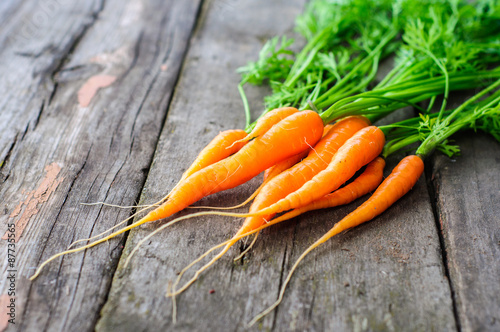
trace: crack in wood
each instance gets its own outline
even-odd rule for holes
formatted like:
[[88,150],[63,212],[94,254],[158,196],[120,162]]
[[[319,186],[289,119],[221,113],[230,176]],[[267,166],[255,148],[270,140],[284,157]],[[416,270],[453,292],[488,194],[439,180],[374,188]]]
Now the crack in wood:
[[[279,299],[279,295],[281,291],[282,285],[284,281],[285,270],[286,262],[287,262],[288,244],[285,244],[283,259],[280,271],[280,276],[279,280],[278,291],[276,299],[277,300]],[[273,310],[273,316],[271,328],[271,331],[275,330],[277,321],[279,306]],[[294,243],[294,239],[292,239],[292,248],[290,251],[290,255],[292,254],[293,250]]]
[[[79,271],[77,275],[77,278],[75,286],[73,287],[73,291],[71,295],[71,299],[69,302],[68,310],[66,310],[61,327],[61,331],[64,331],[68,329],[64,329],[68,319],[68,317],[71,311],[71,309],[75,300],[76,295],[82,274],[83,267],[87,251],[88,250],[84,250],[83,253],[83,257],[82,257]],[[47,325],[50,321],[51,320],[47,320]],[[61,264],[62,266],[62,261]]]
[[29,129],[29,124],[30,126],[29,122],[27,123],[26,124],[26,125],[23,131],[21,136],[20,141],[24,140],[25,137]]
[[[14,139],[10,145],[4,158],[1,162],[0,165],[0,172],[3,171],[3,170],[9,161],[12,153],[17,142],[19,133],[17,133],[14,138]],[[4,173],[0,173],[3,179],[2,178],[2,183],[5,183],[9,177],[10,176],[10,172],[5,175],[2,174]]]
[[136,65],[139,57],[140,51],[140,45],[141,45],[144,33],[144,30],[140,30],[137,40],[134,45],[133,50],[133,54],[130,66],[129,66],[121,76],[122,77],[126,77],[130,72]]
[[439,241],[439,247],[441,254],[444,273],[450,289],[453,314],[456,326],[458,332],[461,332],[461,325],[456,296],[456,291],[454,287],[450,273],[445,241],[443,230],[440,219],[440,214],[441,212],[437,202],[437,197],[439,193],[438,185],[434,185],[435,177],[435,170],[431,162],[427,161],[425,163],[425,176],[427,187],[427,191],[429,195],[432,211],[434,218]]
[[310,303],[310,307],[308,313],[308,317],[310,321],[312,321],[312,317],[313,309],[315,301],[317,289],[313,284],[313,294],[312,299]]
[[[50,230],[47,236],[48,240],[51,236],[54,229],[57,224],[57,222],[61,213],[64,209],[66,203],[72,192],[72,189],[76,181],[83,170],[86,164],[92,148],[92,145],[91,145],[82,165],[73,178],[68,189],[60,208],[59,209],[56,216],[55,221],[51,226]],[[46,248],[47,248],[48,243],[49,242],[45,241],[43,243],[43,247],[37,261],[37,265],[40,265],[41,261],[42,258]],[[28,296],[29,299],[32,296]]]
[[31,130],[35,130],[38,125],[38,124],[40,120],[45,107],[45,99],[43,99],[41,105],[39,109],[39,111],[35,119],[33,129]]

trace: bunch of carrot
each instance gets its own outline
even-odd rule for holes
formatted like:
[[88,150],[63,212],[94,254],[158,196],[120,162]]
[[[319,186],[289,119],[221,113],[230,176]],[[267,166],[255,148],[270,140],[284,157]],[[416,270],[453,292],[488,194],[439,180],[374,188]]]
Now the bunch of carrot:
[[[391,1],[376,2],[377,20],[359,34],[353,33],[363,17],[341,15],[314,20],[320,7],[333,5],[324,1],[313,1],[302,18],[302,31],[308,41],[305,47],[291,60],[290,42],[283,38],[278,51],[278,38],[266,45],[259,61],[242,68],[243,78],[239,86],[247,117],[247,129],[223,131],[203,150],[174,187],[163,199],[151,206],[155,208],[135,222],[88,244],[56,254],[40,265],[32,278],[36,277],[47,263],[62,255],[84,250],[145,223],[170,217],[204,197],[239,185],[265,171],[264,181],[252,196],[253,202],[247,214],[216,211],[199,212],[171,220],[144,239],[139,245],[157,232],[179,221],[197,216],[213,214],[246,218],[242,226],[231,239],[213,248],[182,270],[168,295],[173,297],[186,289],[199,275],[227,252],[239,239],[310,210],[343,205],[374,191],[368,200],[338,223],[300,256],[284,283],[277,302],[252,321],[258,320],[278,305],[283,297],[286,286],[298,264],[309,252],[336,234],[370,220],[382,213],[412,188],[423,172],[425,159],[436,149],[449,153],[456,152],[455,148],[447,144],[447,138],[458,130],[467,127],[483,129],[500,138],[498,121],[500,80],[490,85],[488,80],[500,78],[500,69],[487,69],[499,60],[498,51],[488,46],[492,33],[480,28],[477,23],[493,15],[487,7],[475,8],[463,2],[426,2],[414,8],[411,1],[398,1],[394,7]],[[243,89],[245,83],[263,83],[267,78],[273,86],[274,94],[266,100],[269,106],[255,122],[250,123],[250,113]],[[383,127],[376,127],[372,123],[392,112],[408,105],[414,106],[422,112],[420,117]],[[418,141],[423,142],[413,155],[406,156],[383,182],[384,158]],[[451,90],[475,88],[487,85],[485,89],[453,111],[446,111],[446,101]],[[367,90],[377,73],[379,61],[396,50],[396,67],[378,84]],[[186,271],[214,250],[222,247],[222,251],[202,267],[182,287],[176,288]],[[443,94],[445,98],[438,113],[430,113],[437,96]],[[357,8],[337,4],[339,10],[352,11]],[[422,109],[417,103],[428,100],[428,109]],[[344,46],[345,37],[352,47]],[[365,37],[374,36],[371,44]],[[372,1],[361,1],[369,7]],[[341,49],[336,54],[331,47]]]

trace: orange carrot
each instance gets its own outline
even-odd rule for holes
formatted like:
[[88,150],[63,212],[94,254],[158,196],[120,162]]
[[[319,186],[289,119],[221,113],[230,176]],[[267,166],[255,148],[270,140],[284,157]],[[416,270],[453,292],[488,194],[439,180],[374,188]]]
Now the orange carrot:
[[[358,131],[368,125],[367,120],[363,117],[349,117],[338,122],[324,135],[305,159],[270,180],[264,186],[260,191],[250,209],[250,213],[258,211],[299,188],[316,174],[327,167],[336,151]],[[197,271],[191,280],[190,280],[180,289],[176,292],[175,288],[182,276],[182,271],[173,286],[173,292],[176,294],[181,292],[194,282],[201,273],[215,262],[221,257],[238,241],[236,238],[240,235],[251,231],[258,228],[263,225],[275,215],[273,213],[265,216],[252,216],[247,218],[239,230],[233,238],[219,254],[214,257],[211,261]]]
[[191,165],[183,174],[180,181],[182,181],[199,170],[217,162],[237,152],[244,146],[246,142],[235,143],[239,140],[246,136],[246,131],[237,129],[235,130],[228,130],[220,132],[198,155],[194,162]]
[[[282,161],[271,167],[265,170],[264,174],[263,181],[264,182],[273,178],[296,164],[306,157],[312,149],[309,149],[287,159]],[[333,124],[327,124],[324,128],[322,139],[327,134],[334,125]]]
[[[245,205],[255,198],[257,195],[267,182],[284,171],[288,169],[306,157],[311,149],[309,149],[288,158],[280,162],[269,168],[264,171],[263,182],[246,200],[241,203],[234,206],[226,207],[204,206],[194,206],[190,208],[202,209],[225,210],[235,209],[241,207]],[[324,127],[323,138],[334,125],[329,124]]]
[[302,152],[286,159],[265,170],[264,173],[263,181],[255,191],[243,202],[233,206],[226,207],[204,206],[191,206],[188,208],[199,209],[227,210],[235,209],[241,207],[245,205],[255,198],[266,183],[279,174],[292,166],[308,155],[309,149]]
[[330,124],[332,123],[325,125],[324,127],[323,136],[325,136],[334,125],[335,124]]
[[321,137],[323,130],[322,122],[317,113],[310,111],[302,111],[291,115],[274,126],[262,136],[254,140],[246,145],[234,155],[199,171],[189,177],[171,193],[169,200],[157,209],[151,212],[143,218],[144,222],[158,220],[167,217],[206,196],[220,191],[232,188],[249,180],[276,163],[300,152],[315,144]]
[[276,202],[263,209],[251,212],[251,214],[263,216],[288,210],[301,207],[314,201],[337,189],[345,182],[349,179],[362,167],[377,157],[382,151],[385,141],[385,137],[382,131],[373,125],[362,129],[357,132],[341,146],[329,164],[327,168],[320,172],[298,189]]
[[237,143],[250,141],[250,140],[263,135],[273,126],[282,120],[291,115],[298,112],[298,109],[291,107],[282,107],[270,111],[258,119],[255,126],[249,134],[242,138],[237,141]]
[[[188,216],[182,220],[199,216],[211,215],[215,215],[237,217],[253,217],[270,215],[292,209],[298,208],[308,204],[339,188],[342,184],[348,180],[362,167],[367,164],[378,156],[382,150],[385,141],[385,137],[382,131],[373,125],[360,130],[345,142],[335,155],[327,168],[320,172],[301,187],[284,198],[269,206],[256,211],[251,211],[248,213],[232,213],[216,211],[211,211],[195,213]],[[278,178],[279,176],[269,182],[268,185]],[[138,222],[148,222],[142,220]]]
[[278,218],[272,220],[273,222],[287,220],[309,211],[333,207],[347,204],[377,188],[383,178],[383,170],[385,166],[385,162],[382,157],[378,157],[368,164],[365,171],[360,175],[351,183],[325,196],[302,207],[293,210],[284,214]]
[[278,300],[264,311],[253,319],[249,324],[250,326],[273,310],[281,303],[286,287],[290,280],[293,273],[302,259],[311,251],[332,237],[346,230],[368,221],[374,218],[383,212],[405,194],[414,186],[424,170],[424,164],[421,158],[415,155],[411,155],[406,157],[395,167],[390,176],[385,179],[372,196],[354,211],[340,221],[329,231],[308,248],[297,260],[291,269],[281,288]]
[[188,177],[173,189],[167,201],[138,221],[103,238],[81,247],[56,254],[41,264],[31,279],[35,278],[39,273],[42,267],[54,259],[65,254],[79,251],[93,246],[108,240],[113,237],[145,223],[165,218],[181,210],[200,199],[206,196],[223,190],[232,188],[249,180],[274,164],[307,149],[318,142],[323,132],[323,123],[318,114],[312,111],[302,111],[291,115],[281,121],[270,129],[263,135],[251,141],[233,155],[198,171]]
[[303,151],[300,153],[290,157],[265,170],[263,178],[263,183],[267,182],[278,175],[287,170],[299,162],[307,156],[310,150],[309,149]]
[[[356,132],[369,125],[365,117],[348,117],[336,123],[309,153],[306,158],[289,169],[283,172],[268,182],[260,191],[250,208],[249,213],[254,213],[266,208],[294,192],[300,188],[313,178],[320,172],[327,168],[333,157],[342,145],[346,143]],[[259,216],[248,217],[240,230],[243,233],[258,227],[272,218],[275,213],[270,213],[265,215],[260,214]]]
[[[347,204],[375,189],[382,180],[385,163],[384,158],[378,157],[366,167],[365,171],[352,182],[344,187],[304,207],[296,209],[270,221],[269,223],[260,225],[252,229],[249,227],[242,227],[240,231],[228,241],[224,242],[225,248],[208,263],[198,270],[190,280],[178,290],[175,289],[183,274],[192,266],[203,258],[209,253],[215,249],[222,245],[218,245],[210,249],[204,254],[190,264],[180,272],[176,281],[173,286],[172,292],[169,296],[174,296],[180,293],[189,287],[199,276],[204,271],[213,264],[221,257],[239,240],[243,237],[248,236],[274,224],[290,219],[308,211],[316,209],[332,207]],[[139,245],[133,250],[134,253]]]

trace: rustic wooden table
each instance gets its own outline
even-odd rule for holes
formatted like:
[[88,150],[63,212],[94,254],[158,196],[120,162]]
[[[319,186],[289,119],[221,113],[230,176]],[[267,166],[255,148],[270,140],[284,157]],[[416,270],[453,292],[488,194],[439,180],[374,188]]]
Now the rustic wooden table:
[[[254,59],[266,39],[277,34],[292,33],[294,17],[302,10],[305,0],[218,0],[210,1],[110,0],[104,1],[28,0],[0,2],[0,208],[2,271],[0,304],[0,328],[10,331],[242,331],[251,318],[275,301],[283,278],[302,251],[360,202],[339,209],[314,212],[264,231],[242,262],[233,263],[233,259],[245,246],[236,246],[226,257],[203,274],[199,281],[177,298],[178,314],[176,326],[172,324],[171,301],[163,296],[167,286],[179,270],[211,246],[231,236],[241,221],[234,218],[210,217],[183,222],[153,237],[137,254],[126,269],[123,265],[133,246],[159,225],[146,225],[82,253],[68,255],[52,262],[33,283],[27,279],[41,262],[76,240],[96,235],[130,215],[132,210],[79,204],[100,201],[122,205],[155,202],[171,188],[202,147],[221,130],[244,127],[243,108],[236,88],[239,78],[234,69]],[[437,155],[426,163],[426,172],[412,191],[380,217],[330,241],[310,254],[295,273],[280,307],[249,330],[302,331],[500,331],[500,145],[490,137],[469,133],[456,137],[464,153],[454,160]],[[232,205],[243,200],[260,184],[257,178],[239,188],[207,197],[199,204]],[[255,88],[248,91],[252,109],[259,111],[266,90]],[[396,164],[398,156],[388,161],[388,171]]]

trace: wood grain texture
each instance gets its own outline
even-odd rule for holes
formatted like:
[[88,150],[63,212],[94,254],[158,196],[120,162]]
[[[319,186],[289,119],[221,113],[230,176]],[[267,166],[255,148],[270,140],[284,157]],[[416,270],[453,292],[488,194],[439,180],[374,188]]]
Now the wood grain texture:
[[500,195],[500,144],[484,134],[476,134],[469,132],[460,137],[456,143],[462,148],[462,156],[452,159],[442,156],[435,157],[432,164],[432,184],[435,191],[437,212],[446,250],[446,256],[460,324],[462,331],[500,331],[500,302],[497,297],[500,292]]
[[[439,239],[425,182],[422,178],[413,191],[375,221],[330,241],[308,257],[297,272],[281,306],[251,330],[295,331],[348,330],[395,331],[434,330],[456,330],[451,295],[441,257]],[[244,245],[237,245],[185,292],[177,297],[178,314],[176,326],[172,325],[171,300],[164,297],[168,283],[175,280],[177,272],[213,245],[229,238],[237,229],[241,221],[230,218],[213,217],[184,221],[155,236],[139,250],[125,269],[124,262],[136,244],[160,224],[153,224],[131,231],[114,278],[109,297],[97,326],[97,331],[172,330],[179,331],[246,330],[246,324],[258,313],[276,300],[281,282],[296,258],[311,243],[360,202],[337,210],[312,213],[264,231],[255,246],[242,262],[233,263],[231,259],[244,249]],[[190,49],[144,191],[143,202],[153,202],[163,196],[173,185],[201,148],[211,140],[219,130],[244,126],[241,105],[236,89],[238,77],[233,70],[254,58],[267,37],[291,30],[293,19],[303,6],[302,1],[244,2],[211,1],[206,2]],[[205,198],[199,204],[229,206],[244,200],[257,186],[260,179],[255,179],[241,187]],[[264,91],[252,90],[255,94],[250,97],[255,109]],[[389,161],[388,170],[397,163],[394,159]]]
[[[95,235],[129,216],[130,211],[98,207],[84,207],[79,203],[102,201],[124,205],[132,205],[138,198],[146,177],[199,8],[199,1],[103,1],[48,1],[25,1],[17,7],[11,6],[8,25],[2,25],[0,79],[1,107],[4,118],[0,125],[1,180],[0,193],[2,200],[1,231],[3,236],[9,222],[17,222],[28,208],[19,202],[27,202],[31,191],[43,191],[34,202],[26,227],[16,247],[17,291],[17,322],[8,329],[25,331],[62,330],[92,331],[100,309],[105,300],[122,246],[122,236],[88,252],[67,256],[48,265],[39,278],[33,282],[26,280],[42,261],[63,250],[74,240]],[[79,107],[77,94],[88,80],[97,75],[109,75],[117,78],[109,87],[98,90],[87,107]],[[36,26],[31,35],[22,35],[31,18]],[[60,169],[56,177],[47,177],[49,164]],[[2,277],[1,293],[6,294],[7,281]],[[6,241],[1,240],[0,251],[6,252]],[[5,274],[7,268],[5,260],[1,267]],[[42,186],[47,180],[50,191]]]

